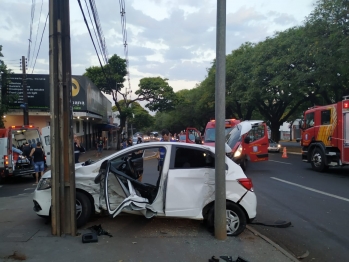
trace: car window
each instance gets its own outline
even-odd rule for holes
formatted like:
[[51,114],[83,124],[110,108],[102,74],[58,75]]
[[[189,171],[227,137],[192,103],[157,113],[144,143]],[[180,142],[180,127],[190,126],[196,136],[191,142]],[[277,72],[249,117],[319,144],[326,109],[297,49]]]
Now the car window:
[[176,148],[174,164],[174,168],[213,168],[215,167],[214,158],[215,157],[212,157],[210,153],[203,150],[188,148],[183,148],[177,147],[179,148]]
[[263,125],[256,125],[258,126],[253,126],[251,130],[247,133],[247,137],[248,135],[250,138],[250,142],[255,141],[264,137],[265,133],[265,129]]
[[[150,147],[142,150],[134,150],[124,154],[120,155],[117,157],[110,160],[111,166],[122,172],[131,178],[143,183],[148,183],[154,185],[156,185],[159,173],[158,166],[158,161],[156,156],[159,151],[160,147]],[[160,148],[165,152],[165,158],[166,156],[166,151],[164,147]],[[128,165],[131,164],[131,171]],[[129,161],[129,163],[126,162]]]

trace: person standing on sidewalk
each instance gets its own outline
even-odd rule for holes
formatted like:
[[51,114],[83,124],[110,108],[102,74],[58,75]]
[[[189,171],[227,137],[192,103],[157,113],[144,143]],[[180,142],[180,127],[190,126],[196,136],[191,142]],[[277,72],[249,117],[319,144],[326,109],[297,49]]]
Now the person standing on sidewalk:
[[75,164],[80,162],[79,161],[80,153],[84,153],[85,152],[85,148],[81,145],[80,141],[77,136],[78,135],[74,135],[74,150]]
[[44,168],[44,163],[45,157],[44,152],[41,146],[41,142],[37,142],[36,147],[37,148],[33,148],[29,156],[35,158],[33,159],[35,171],[36,172],[35,175],[36,181],[35,183],[37,184],[39,180],[39,172],[40,174],[40,179],[43,174]]
[[104,145],[104,142],[102,137],[100,137],[97,142],[97,157],[100,157],[102,153]]

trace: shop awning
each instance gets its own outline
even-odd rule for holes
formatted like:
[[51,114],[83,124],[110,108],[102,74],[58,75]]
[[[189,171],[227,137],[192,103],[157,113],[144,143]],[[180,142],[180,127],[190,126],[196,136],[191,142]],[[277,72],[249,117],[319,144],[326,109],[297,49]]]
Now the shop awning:
[[107,124],[97,124],[95,125],[98,129],[103,130],[108,130],[112,129],[116,128],[115,129],[119,127],[117,125]]

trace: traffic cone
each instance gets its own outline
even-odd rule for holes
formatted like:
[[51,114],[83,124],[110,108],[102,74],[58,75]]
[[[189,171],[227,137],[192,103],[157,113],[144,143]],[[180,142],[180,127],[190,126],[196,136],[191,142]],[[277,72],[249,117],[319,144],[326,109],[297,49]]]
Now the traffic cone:
[[283,158],[288,158],[287,155],[287,150],[285,146],[283,149],[282,159]]

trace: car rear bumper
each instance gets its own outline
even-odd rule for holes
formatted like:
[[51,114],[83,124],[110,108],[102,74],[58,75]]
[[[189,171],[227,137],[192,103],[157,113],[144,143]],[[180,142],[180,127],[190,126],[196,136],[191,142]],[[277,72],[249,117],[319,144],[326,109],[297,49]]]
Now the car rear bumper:
[[244,208],[248,216],[248,218],[250,221],[254,219],[256,217],[257,213],[257,200],[256,196],[254,192],[248,191],[244,197],[242,199],[239,204]]

